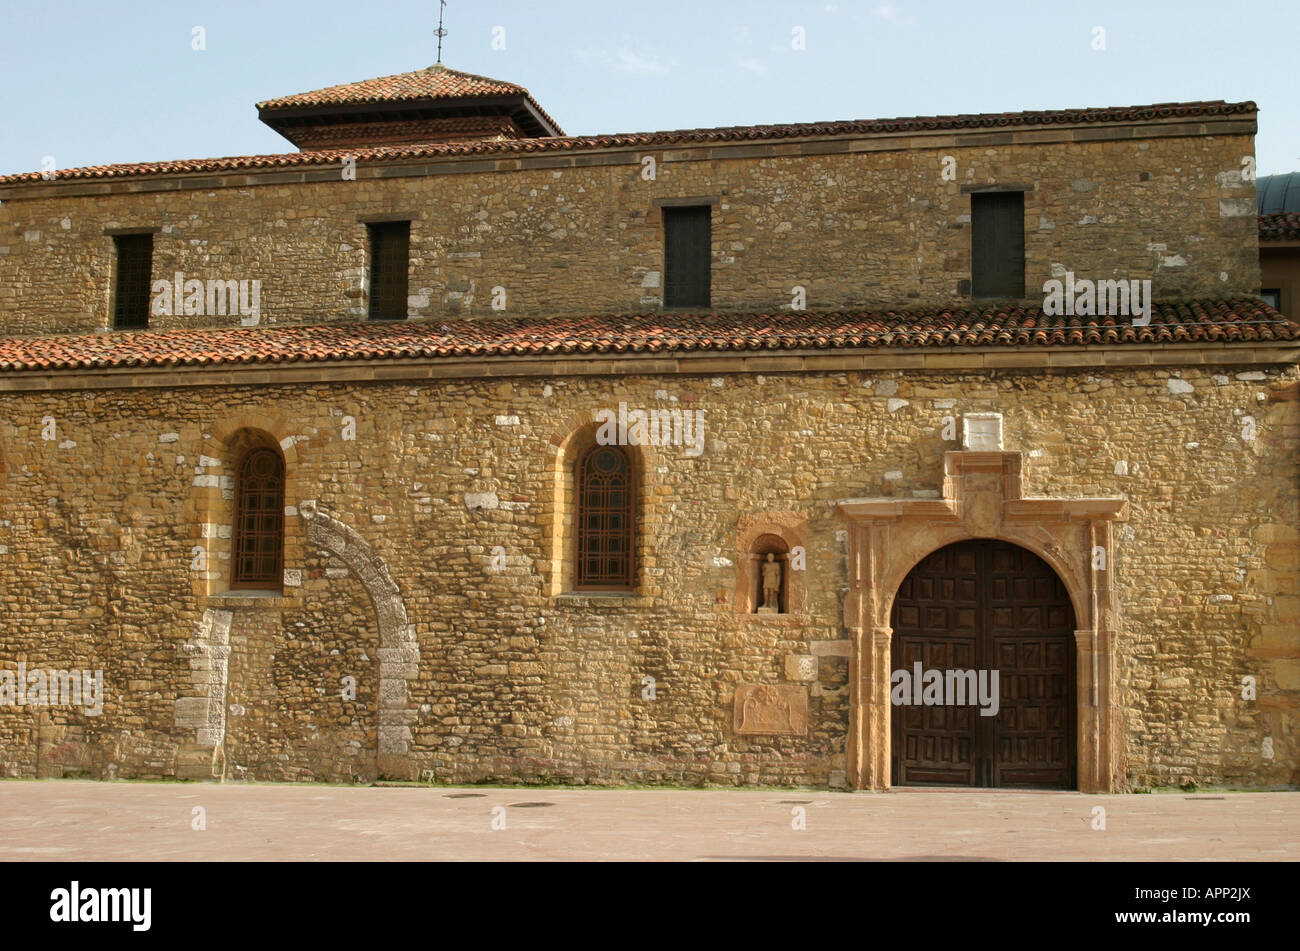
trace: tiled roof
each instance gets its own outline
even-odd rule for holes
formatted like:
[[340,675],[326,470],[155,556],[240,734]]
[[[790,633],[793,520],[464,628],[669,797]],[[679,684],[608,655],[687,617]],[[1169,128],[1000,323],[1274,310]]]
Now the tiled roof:
[[323,148],[343,149],[350,145],[365,147],[439,141],[444,142],[472,139],[497,138],[519,139],[526,136],[510,116],[474,116],[468,117],[428,118],[414,120],[310,126],[293,129],[294,142],[301,148]]
[[264,111],[315,106],[507,95],[527,95],[527,89],[518,85],[435,65],[425,69],[338,85],[260,102],[256,107]]
[[[847,135],[926,132],[962,129],[1000,130],[1015,127],[1038,127],[1067,124],[1125,122],[1165,119],[1194,119],[1255,114],[1256,103],[1211,101],[1124,107],[823,122],[564,137],[546,137],[503,142],[476,142],[385,147],[339,151],[324,150],[272,155],[246,156],[98,166],[56,171],[53,179],[120,178],[187,173],[200,173],[338,164],[344,156],[353,156],[359,163],[477,154],[550,152],[604,148],[635,148]],[[43,181],[41,171],[0,177],[0,185]]]
[[1300,327],[1256,298],[1157,304],[1149,326],[1135,328],[1128,317],[1045,317],[1038,307],[937,308],[906,312],[741,314],[653,314],[544,318],[487,318],[204,330],[179,330],[31,338],[0,339],[0,371],[290,363],[355,360],[712,352],[764,352],[798,350],[914,349],[1145,345],[1211,342],[1271,342],[1300,340]]
[[1290,212],[1264,215],[1259,215],[1259,240],[1300,240],[1300,213]]
[[522,86],[448,68],[439,63],[425,69],[339,85],[265,101],[257,104],[260,116],[273,125],[277,114],[291,110],[295,112],[341,106],[374,104],[448,102],[455,99],[455,105],[489,97],[522,97],[558,134],[563,135],[561,127]]

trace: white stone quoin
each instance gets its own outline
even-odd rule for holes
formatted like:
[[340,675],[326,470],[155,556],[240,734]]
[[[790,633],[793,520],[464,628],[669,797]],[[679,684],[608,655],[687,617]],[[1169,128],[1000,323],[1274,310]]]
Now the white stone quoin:
[[969,451],[1003,451],[1003,418],[1001,413],[973,413],[963,415],[963,449]]

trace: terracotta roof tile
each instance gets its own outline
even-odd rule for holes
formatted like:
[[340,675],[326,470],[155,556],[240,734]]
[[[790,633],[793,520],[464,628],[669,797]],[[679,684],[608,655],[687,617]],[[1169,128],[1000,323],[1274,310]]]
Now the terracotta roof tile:
[[456,100],[457,104],[490,97],[522,97],[562,136],[562,129],[525,88],[519,85],[452,69],[436,64],[425,69],[359,81],[269,100],[257,104],[260,116],[274,126],[274,117],[281,112],[322,109],[327,107],[384,103],[420,103]]
[[[967,129],[1002,129],[1011,127],[1197,118],[1254,114],[1258,111],[1255,102],[1208,101],[1105,108],[802,123],[566,137],[547,137],[498,142],[445,143],[344,150],[318,150],[284,154],[214,158],[100,166],[57,171],[53,180],[96,178],[123,178],[185,173],[207,173],[251,169],[338,164],[346,154],[362,163],[463,155],[549,152],[606,148],[633,148],[882,133],[901,133]],[[0,185],[44,181],[41,171],[0,177]]]
[[268,100],[258,103],[257,109],[264,111],[325,105],[422,100],[507,95],[527,95],[527,89],[518,85],[435,65],[424,69],[354,82]]
[[1300,240],[1300,213],[1289,212],[1264,215],[1259,215],[1259,240]]
[[914,349],[1146,345],[1215,342],[1275,342],[1300,340],[1300,326],[1256,298],[1157,303],[1149,326],[1135,328],[1128,317],[1046,317],[1038,307],[946,308],[855,313],[708,314],[650,314],[544,318],[490,318],[203,330],[182,330],[0,339],[0,371],[322,362],[326,361],[648,353]]

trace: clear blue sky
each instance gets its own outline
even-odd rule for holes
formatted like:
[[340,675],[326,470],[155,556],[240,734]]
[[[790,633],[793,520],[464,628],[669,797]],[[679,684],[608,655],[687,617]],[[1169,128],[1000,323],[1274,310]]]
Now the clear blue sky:
[[[1300,170],[1300,110],[1295,54],[1300,29],[1298,0],[1195,0],[1103,2],[920,0],[773,2],[769,0],[606,0],[448,0],[444,60],[448,66],[523,84],[571,135],[744,124],[1121,105],[1215,99],[1256,101],[1259,107],[1258,174]],[[290,0],[9,2],[0,29],[0,62],[9,92],[0,106],[0,173],[39,170],[47,154],[58,167],[293,151],[293,147],[257,120],[254,102],[325,86],[420,68],[434,62],[437,0]],[[791,48],[794,27],[805,29],[806,51]],[[204,28],[206,50],[192,49],[193,27]],[[491,48],[497,27],[504,29],[504,51]],[[1094,49],[1095,27],[1104,28],[1105,50]]]

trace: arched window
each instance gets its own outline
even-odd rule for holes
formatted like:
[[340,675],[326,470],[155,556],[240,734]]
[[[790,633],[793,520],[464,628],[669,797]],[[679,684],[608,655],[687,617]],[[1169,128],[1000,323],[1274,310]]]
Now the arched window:
[[574,534],[576,543],[574,588],[582,590],[631,590],[635,584],[635,483],[633,466],[626,450],[618,446],[597,444],[588,449],[577,459],[575,479],[577,505]]
[[282,456],[274,449],[263,446],[250,449],[241,459],[237,471],[235,490],[235,519],[233,536],[232,587],[281,590],[283,582],[285,465]]

